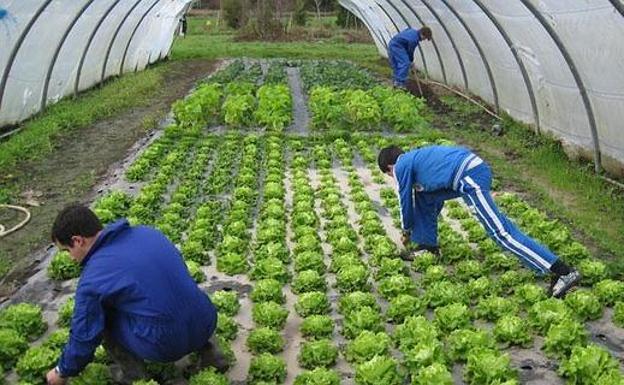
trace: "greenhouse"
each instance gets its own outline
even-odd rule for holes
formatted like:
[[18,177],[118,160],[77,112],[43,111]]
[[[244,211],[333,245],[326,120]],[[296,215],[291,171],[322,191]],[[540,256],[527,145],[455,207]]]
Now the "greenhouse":
[[476,385],[624,385],[624,70],[624,5],[618,0],[559,1],[445,0],[79,0],[0,0],[0,181],[0,384],[113,384]]

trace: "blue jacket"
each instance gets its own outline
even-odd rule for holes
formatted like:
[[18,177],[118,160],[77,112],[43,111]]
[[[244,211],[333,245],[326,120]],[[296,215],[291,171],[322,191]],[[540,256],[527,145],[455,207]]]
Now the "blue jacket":
[[118,343],[129,351],[146,360],[162,362],[175,361],[183,356],[204,346],[216,328],[217,312],[215,307],[192,279],[180,254],[173,244],[160,231],[144,226],[130,227],[126,219],[122,219],[106,227],[101,233],[83,261],[83,268],[75,296],[75,306],[71,324],[70,338],[63,351],[58,366],[63,376],[75,376],[92,360],[95,349],[100,344],[104,330]]
[[399,33],[392,38],[389,43],[389,49],[392,50],[398,48],[402,48],[406,50],[408,54],[410,61],[413,62],[414,58],[414,54],[415,50],[421,39],[419,31],[412,28],[408,28],[403,31]]
[[449,197],[449,191],[454,189],[454,181],[457,175],[463,173],[461,169],[472,154],[469,150],[462,147],[442,146],[435,145],[412,150],[399,156],[394,168],[394,175],[398,185],[398,190],[401,209],[401,222],[404,230],[410,230],[413,226],[414,221],[413,204],[413,191],[429,193],[435,192]]

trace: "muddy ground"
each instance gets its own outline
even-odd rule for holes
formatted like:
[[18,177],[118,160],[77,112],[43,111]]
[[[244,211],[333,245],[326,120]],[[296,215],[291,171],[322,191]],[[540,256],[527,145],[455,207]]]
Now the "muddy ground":
[[[19,164],[14,172],[22,196],[21,201],[15,203],[27,206],[33,215],[30,222],[22,229],[0,240],[1,254],[8,256],[13,265],[9,274],[0,280],[0,303],[24,282],[25,278],[33,274],[42,254],[36,252],[49,244],[50,227],[57,212],[68,203],[76,201],[85,202],[90,201],[96,192],[92,190],[106,175],[111,166],[125,158],[131,148],[139,139],[149,137],[149,133],[170,110],[172,102],[184,96],[193,86],[196,81],[204,77],[212,71],[217,63],[213,61],[203,60],[191,60],[165,63],[166,69],[161,91],[155,95],[147,106],[131,109],[114,117],[102,120],[92,125],[71,133],[58,139],[57,146],[45,159]],[[18,215],[14,212],[6,210],[0,212],[0,223],[15,223]]]

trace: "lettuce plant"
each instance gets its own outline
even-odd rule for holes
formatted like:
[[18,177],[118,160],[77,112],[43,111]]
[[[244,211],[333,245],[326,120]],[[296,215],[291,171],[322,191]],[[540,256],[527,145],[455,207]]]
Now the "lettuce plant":
[[238,332],[238,325],[234,319],[226,315],[219,315],[217,322],[216,335],[220,336],[229,341],[231,341],[235,339]]
[[308,369],[312,369],[316,367],[328,367],[334,365],[338,356],[338,348],[328,339],[322,339],[318,340],[314,340],[306,342],[301,345],[300,351],[298,357],[298,361],[301,367]]
[[298,314],[302,317],[306,317],[312,315],[320,315],[328,313],[330,308],[330,304],[328,299],[325,293],[316,291],[317,292],[310,292],[304,293],[299,296],[298,300],[295,304],[295,309]]
[[324,258],[321,253],[312,251],[308,251],[297,255],[294,259],[294,268],[295,272],[299,272],[307,270],[314,270],[320,274],[324,274],[327,268],[324,262]]
[[573,347],[577,345],[585,345],[588,338],[588,334],[583,324],[571,318],[566,318],[551,325],[545,337],[543,348],[547,355],[560,358],[567,357],[569,356]]
[[250,278],[254,280],[273,278],[284,284],[289,280],[289,274],[287,268],[281,260],[273,257],[266,258],[256,261],[254,266],[250,274]]
[[247,346],[254,354],[265,353],[277,353],[283,350],[283,347],[285,342],[283,338],[278,332],[273,329],[265,327],[261,327],[251,331],[247,339]]
[[356,369],[355,380],[356,385],[377,385],[381,384],[388,385],[401,385],[404,381],[404,377],[400,370],[398,363],[394,358],[383,356],[375,356],[374,358],[364,363],[357,365]]
[[229,383],[227,377],[222,374],[216,372],[214,368],[210,367],[203,370],[191,376],[189,380],[189,385],[228,385]]
[[335,371],[321,367],[318,367],[313,370],[309,371],[305,371],[299,375],[295,378],[294,385],[340,385],[340,377]]
[[346,316],[352,312],[359,309],[363,307],[369,307],[378,311],[380,310],[379,306],[374,295],[367,292],[356,291],[343,295],[340,299],[338,305],[338,310],[342,315]]
[[437,256],[429,252],[426,252],[422,254],[412,262],[412,267],[415,271],[423,273],[431,266],[436,265],[439,261]]
[[288,314],[288,310],[274,302],[264,302],[255,304],[252,310],[252,318],[257,325],[278,329],[282,329],[285,325]]
[[430,365],[420,370],[416,375],[412,377],[412,385],[454,385],[453,379],[451,374],[445,365],[437,362],[435,362]]
[[352,266],[360,266],[365,267],[362,261],[357,253],[348,253],[344,254],[338,254],[333,256],[330,267],[329,271],[333,273],[337,273],[344,268]]
[[16,331],[12,329],[0,329],[0,369],[8,370],[13,367],[13,366],[17,360],[28,347],[28,343],[26,339]]
[[594,344],[586,346],[578,345],[573,347],[569,358],[563,360],[559,368],[559,374],[567,378],[569,384],[582,385],[590,385],[597,384],[600,378],[608,374],[613,371],[619,371],[619,363],[605,349]]
[[496,345],[495,341],[487,331],[478,329],[474,330],[470,329],[459,329],[451,332],[447,339],[447,353],[449,358],[453,361],[465,361],[469,353],[474,349],[482,349],[480,348],[494,349]]
[[478,278],[470,280],[466,285],[466,292],[468,296],[472,299],[477,299],[482,298],[495,293],[495,286],[490,278],[485,276],[483,276]]
[[594,285],[594,292],[601,302],[603,304],[607,306],[612,306],[618,301],[624,301],[624,282],[610,279],[606,279],[598,282]]
[[622,328],[624,328],[624,302],[619,301],[615,303],[613,310],[613,323],[618,326]]
[[195,282],[198,283],[204,282],[206,278],[205,273],[201,270],[201,266],[197,263],[193,261],[189,260],[188,260],[186,261],[185,262],[189,273]]
[[494,350],[486,349],[474,349],[468,355],[464,375],[465,379],[469,385],[475,385],[504,383],[509,380],[514,380],[516,377],[516,372],[511,366],[511,360],[507,354],[502,354]]
[[584,259],[578,264],[578,268],[582,276],[582,281],[584,285],[590,286],[606,278],[607,278],[607,266],[602,262],[597,260],[589,259]]
[[50,348],[56,350],[62,350],[66,343],[68,342],[70,333],[68,328],[59,328],[49,335],[42,345]]
[[442,265],[432,265],[427,267],[422,277],[422,281],[425,286],[429,286],[438,282],[443,281],[447,278],[447,273],[446,268]]
[[514,296],[515,301],[523,306],[531,306],[536,303],[545,299],[546,299],[546,294],[545,290],[541,287],[533,283],[525,283],[515,289]]
[[[135,381],[131,384],[134,385],[158,385],[160,384],[156,381],[152,379],[150,380],[141,380]],[[203,382],[199,383],[196,382],[191,384],[195,385],[206,384],[210,384],[214,383],[217,384],[219,383],[213,382]]]
[[281,304],[285,302],[285,297],[282,290],[282,283],[274,279],[263,279],[258,281],[257,281],[251,293],[250,297],[252,301],[257,303],[262,302],[267,302],[272,301]]
[[497,321],[493,330],[493,333],[496,339],[500,342],[512,345],[529,346],[532,340],[532,338],[527,329],[525,320],[517,316],[508,314],[503,316]]
[[551,298],[535,303],[529,310],[528,315],[529,322],[531,326],[542,334],[546,333],[549,329],[550,325],[563,319],[569,317],[571,317],[572,313],[562,300]]
[[80,276],[81,270],[81,265],[74,261],[71,257],[67,251],[58,251],[54,256],[47,269],[47,273],[50,278],[54,280],[66,280],[76,278]]
[[283,383],[286,377],[286,364],[282,358],[267,353],[263,353],[251,359],[248,375],[248,384],[271,383]]
[[408,349],[402,351],[404,355],[404,365],[412,375],[417,373],[422,369],[434,363],[446,364],[446,358],[443,345],[439,340],[430,340],[428,341],[423,341]]
[[428,320],[422,316],[411,316],[405,319],[404,323],[396,327],[393,336],[395,343],[401,351],[409,350],[411,347],[415,346],[419,343],[426,341],[433,341],[438,339],[439,333],[438,329]]
[[324,338],[329,338],[332,336],[334,329],[334,322],[329,316],[325,315],[312,315],[305,318],[302,322],[300,328],[301,333],[305,337],[312,337],[317,339]]
[[216,307],[219,313],[232,317],[236,315],[240,308],[240,304],[238,300],[238,293],[235,291],[224,290],[220,290],[213,293],[210,297],[211,300]]
[[30,347],[18,360],[15,369],[21,380],[35,384],[40,383],[43,378],[45,378],[45,374],[55,365],[60,356],[60,352],[61,351],[42,346],[37,347]]
[[58,309],[58,318],[57,322],[58,326],[63,327],[69,327],[72,319],[75,301],[73,296],[67,299]]
[[72,384],[83,385],[111,385],[114,383],[108,366],[104,364],[98,363],[89,363],[85,368],[77,377],[72,379]]
[[343,335],[347,338],[352,339],[357,337],[362,331],[367,330],[374,332],[378,332],[383,331],[383,322],[382,317],[379,311],[370,307],[365,306],[353,311],[345,316],[343,324]]
[[369,274],[367,268],[361,265],[354,265],[350,266],[346,266],[337,273],[336,278],[336,285],[341,292],[363,291],[369,288],[368,281]]
[[404,294],[410,294],[412,295],[416,293],[416,286],[411,277],[398,274],[396,274],[389,277],[383,279],[379,281],[378,291],[385,299],[389,300],[399,295]]
[[378,355],[387,355],[391,345],[391,341],[389,336],[383,332],[376,333],[366,330],[361,332],[358,336],[347,345],[345,352],[345,357],[348,362],[362,363],[367,361]]
[[37,305],[26,303],[21,303],[9,306],[0,312],[0,329],[7,328],[16,330],[21,335],[32,340],[36,339],[44,333],[47,328],[47,325],[43,319],[41,307]]
[[598,297],[590,291],[586,289],[580,289],[567,294],[564,301],[575,314],[582,320],[594,320],[600,318],[603,312],[602,306],[599,301]]
[[464,303],[468,302],[464,286],[460,284],[452,283],[448,281],[441,281],[433,284],[427,289],[424,296],[430,308],[434,308],[458,302]]
[[423,301],[418,297],[408,294],[401,294],[391,299],[390,304],[386,312],[386,315],[388,319],[395,323],[402,323],[406,317],[416,315],[422,314],[426,307]]
[[446,332],[470,326],[471,322],[471,317],[469,308],[464,304],[454,303],[452,304],[441,307],[435,309],[435,322],[441,331]]
[[491,297],[482,298],[478,303],[475,309],[475,313],[477,317],[490,321],[494,321],[508,314],[517,314],[519,310],[517,303],[511,298],[495,296],[489,296]]
[[405,263],[401,259],[397,258],[384,258],[380,260],[379,266],[375,275],[375,278],[378,280],[398,274],[407,274],[407,269]]
[[324,292],[327,290],[327,285],[324,277],[320,275],[317,271],[311,270],[306,270],[298,273],[294,278],[291,286],[294,293],[297,294],[313,291],[317,291]]
[[475,279],[483,275],[484,270],[479,262],[475,260],[465,260],[457,263],[455,267],[455,277],[460,280],[466,282],[472,279]]
[[248,268],[248,264],[247,260],[243,254],[232,252],[228,252],[217,257],[217,270],[224,273],[228,275],[232,275],[241,274],[246,272]]

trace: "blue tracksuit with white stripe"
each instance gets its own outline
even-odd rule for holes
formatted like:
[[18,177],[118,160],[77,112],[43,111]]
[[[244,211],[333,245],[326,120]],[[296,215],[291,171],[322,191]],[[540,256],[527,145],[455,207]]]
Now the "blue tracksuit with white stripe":
[[414,59],[414,52],[421,39],[419,30],[408,28],[394,36],[390,41],[388,47],[388,56],[393,72],[393,76],[394,84],[404,86],[408,77],[410,67]]
[[442,209],[445,200],[461,197],[475,213],[490,237],[506,250],[518,256],[525,265],[540,273],[546,273],[558,258],[546,248],[518,230],[516,226],[499,211],[490,194],[492,175],[490,167],[478,157],[465,148],[445,146],[429,146],[410,151],[399,156],[394,169],[394,176],[397,181],[401,212],[401,218],[403,229],[411,232],[411,240],[421,245],[437,246],[437,219]]

